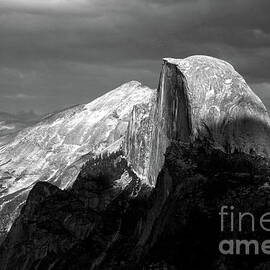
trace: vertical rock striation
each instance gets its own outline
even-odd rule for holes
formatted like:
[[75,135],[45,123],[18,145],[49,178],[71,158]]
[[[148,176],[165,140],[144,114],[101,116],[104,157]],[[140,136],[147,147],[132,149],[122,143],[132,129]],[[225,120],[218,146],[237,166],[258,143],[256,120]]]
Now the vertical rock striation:
[[188,91],[184,76],[175,64],[170,63],[164,59],[157,93],[157,98],[154,116],[154,124],[152,136],[153,137],[149,170],[149,182],[154,185],[157,177],[157,176],[164,162],[164,154],[171,141],[179,139],[186,142],[189,141],[192,127],[191,128],[190,106],[188,96],[187,97]]
[[143,183],[150,184],[148,180],[149,174],[148,176],[149,170],[150,156],[152,145],[152,135],[154,124],[153,119],[154,121],[153,115],[155,106],[156,96],[154,94],[149,103],[145,104],[141,104],[135,105],[132,112],[130,121],[128,127],[125,142],[125,151],[126,157],[128,161],[135,173],[139,176]]

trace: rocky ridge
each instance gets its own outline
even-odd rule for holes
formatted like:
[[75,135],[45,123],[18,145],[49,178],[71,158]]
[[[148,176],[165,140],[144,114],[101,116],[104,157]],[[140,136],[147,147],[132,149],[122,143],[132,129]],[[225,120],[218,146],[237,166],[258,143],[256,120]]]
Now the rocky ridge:
[[14,136],[10,142],[0,146],[0,231],[4,233],[9,229],[13,221],[18,214],[29,192],[37,181],[46,181],[54,184],[61,188],[66,188],[72,185],[79,173],[82,166],[91,156],[106,152],[113,152],[119,150],[122,146],[132,110],[135,105],[142,104],[148,104],[155,94],[155,91],[135,81],[131,81],[111,91],[90,103],[85,105],[79,105],[60,112],[49,115],[34,125],[24,129]]

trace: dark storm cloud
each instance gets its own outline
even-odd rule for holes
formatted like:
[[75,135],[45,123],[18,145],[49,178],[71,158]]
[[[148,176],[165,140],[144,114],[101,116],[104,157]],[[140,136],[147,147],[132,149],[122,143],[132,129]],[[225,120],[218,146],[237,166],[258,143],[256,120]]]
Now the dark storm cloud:
[[[136,79],[156,88],[162,56],[168,56],[181,58],[194,54],[206,54],[225,59],[232,63],[254,88],[261,97],[268,101],[270,77],[270,30],[269,21],[270,1],[266,0],[170,0],[166,1],[156,0],[88,0],[53,0],[49,1],[37,0],[4,0],[0,5],[0,107],[4,107],[12,101],[14,105],[14,99],[4,100],[6,96],[22,97],[15,107],[32,108],[48,111],[74,103],[86,102],[125,81]],[[27,100],[27,96],[36,98]]]

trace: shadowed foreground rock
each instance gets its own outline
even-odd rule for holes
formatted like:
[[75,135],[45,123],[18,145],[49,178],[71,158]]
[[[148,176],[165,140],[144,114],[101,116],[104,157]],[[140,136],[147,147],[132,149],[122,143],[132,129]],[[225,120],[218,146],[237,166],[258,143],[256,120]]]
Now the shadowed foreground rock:
[[[140,185],[140,181],[129,169],[125,160],[119,153],[88,161],[71,190],[62,191],[48,183],[38,183],[33,189],[19,217],[14,224],[0,251],[0,264],[2,270],[31,269],[174,269],[188,270],[193,269],[225,270],[266,269],[269,258],[265,256],[224,256],[219,253],[218,244],[221,239],[251,239],[264,240],[268,238],[268,234],[257,229],[254,233],[247,229],[240,233],[220,232],[220,222],[218,213],[222,205],[234,205],[236,209],[243,212],[248,211],[257,216],[270,210],[269,161],[263,158],[242,153],[227,154],[212,147],[208,140],[200,140],[192,145],[174,142],[169,148],[166,155],[165,164],[158,178],[157,185],[152,191]],[[125,189],[118,188],[115,181],[125,170],[131,179]]]

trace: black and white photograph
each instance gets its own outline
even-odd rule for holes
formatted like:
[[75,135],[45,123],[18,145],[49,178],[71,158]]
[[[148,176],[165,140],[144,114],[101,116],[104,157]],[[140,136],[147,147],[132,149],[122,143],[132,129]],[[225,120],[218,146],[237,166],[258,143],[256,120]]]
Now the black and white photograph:
[[0,0],[0,270],[270,270],[270,4],[270,0]]

